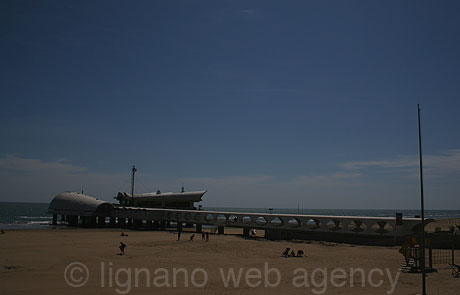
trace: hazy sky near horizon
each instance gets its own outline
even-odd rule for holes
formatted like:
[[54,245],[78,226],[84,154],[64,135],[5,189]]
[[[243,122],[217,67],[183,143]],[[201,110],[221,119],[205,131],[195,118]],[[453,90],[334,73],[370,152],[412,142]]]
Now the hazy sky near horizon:
[[208,190],[203,202],[205,206],[300,208],[419,208],[417,104],[421,104],[426,205],[428,209],[456,209],[460,204],[460,118],[458,114],[460,105],[460,3],[456,1],[111,1],[7,1],[0,1],[0,173],[1,201],[49,202],[60,191],[84,189],[86,194],[109,200],[119,191],[129,191],[131,165],[138,167],[136,192],[179,191],[182,184],[189,190]]

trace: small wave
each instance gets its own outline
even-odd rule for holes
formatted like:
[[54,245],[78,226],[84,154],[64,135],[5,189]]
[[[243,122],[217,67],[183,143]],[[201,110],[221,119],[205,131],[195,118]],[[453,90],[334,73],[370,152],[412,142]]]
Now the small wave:
[[0,229],[6,230],[13,229],[44,229],[53,228],[49,225],[51,224],[46,222],[43,222],[39,223],[0,223]]
[[51,220],[53,218],[49,216],[20,216],[17,218],[24,219],[47,219]]
[[11,224],[21,225],[30,224],[51,224],[51,220],[42,220],[36,221],[38,220],[33,221],[29,221],[13,220],[15,221]]
[[36,225],[49,225],[50,223],[51,222],[39,221],[30,221],[25,224]]

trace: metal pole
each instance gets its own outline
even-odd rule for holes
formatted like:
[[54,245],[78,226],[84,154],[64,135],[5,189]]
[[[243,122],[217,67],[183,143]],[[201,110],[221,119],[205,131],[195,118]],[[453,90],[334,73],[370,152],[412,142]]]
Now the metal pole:
[[424,203],[423,184],[422,153],[421,134],[420,113],[421,109],[418,103],[418,120],[419,142],[419,152],[420,172],[421,206],[421,263],[422,285],[422,295],[426,295],[426,280],[425,271],[426,273],[425,266],[425,234],[424,229],[425,225],[424,214]]
[[132,207],[134,204],[134,179],[135,173],[137,170],[135,166],[132,166],[132,178],[131,193]]

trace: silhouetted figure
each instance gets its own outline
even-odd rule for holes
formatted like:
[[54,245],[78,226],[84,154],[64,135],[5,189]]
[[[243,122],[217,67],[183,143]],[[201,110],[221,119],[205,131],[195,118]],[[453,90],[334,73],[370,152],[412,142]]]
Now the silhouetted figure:
[[286,257],[290,256],[289,255],[290,248],[286,248],[284,252],[283,251],[282,256]]
[[3,230],[1,230],[1,234],[5,234],[5,231]]
[[181,233],[181,231],[178,231],[177,234],[177,241],[180,241]]
[[120,251],[120,255],[124,255],[125,253],[125,251],[124,251],[127,246],[122,242],[120,242],[120,247],[119,245]]
[[289,256],[291,257],[295,257],[295,253],[294,250],[292,250]]
[[204,232],[202,232],[201,236],[203,241],[204,240],[205,240],[206,233]]
[[206,232],[206,242],[210,241],[209,240],[209,232]]
[[119,235],[121,236],[125,237],[123,236],[128,236],[128,234],[126,234],[123,232]]
[[304,251],[302,250],[298,250],[297,253],[297,257],[303,257],[304,255]]
[[193,241],[195,234],[192,234],[190,237],[189,241]]

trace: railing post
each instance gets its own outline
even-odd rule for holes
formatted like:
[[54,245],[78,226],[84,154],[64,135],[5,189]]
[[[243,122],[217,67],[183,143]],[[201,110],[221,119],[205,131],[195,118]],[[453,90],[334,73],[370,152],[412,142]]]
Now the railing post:
[[429,265],[430,269],[433,269],[432,248],[431,240],[430,242],[429,251]]
[[202,233],[202,224],[196,224],[196,233]]

